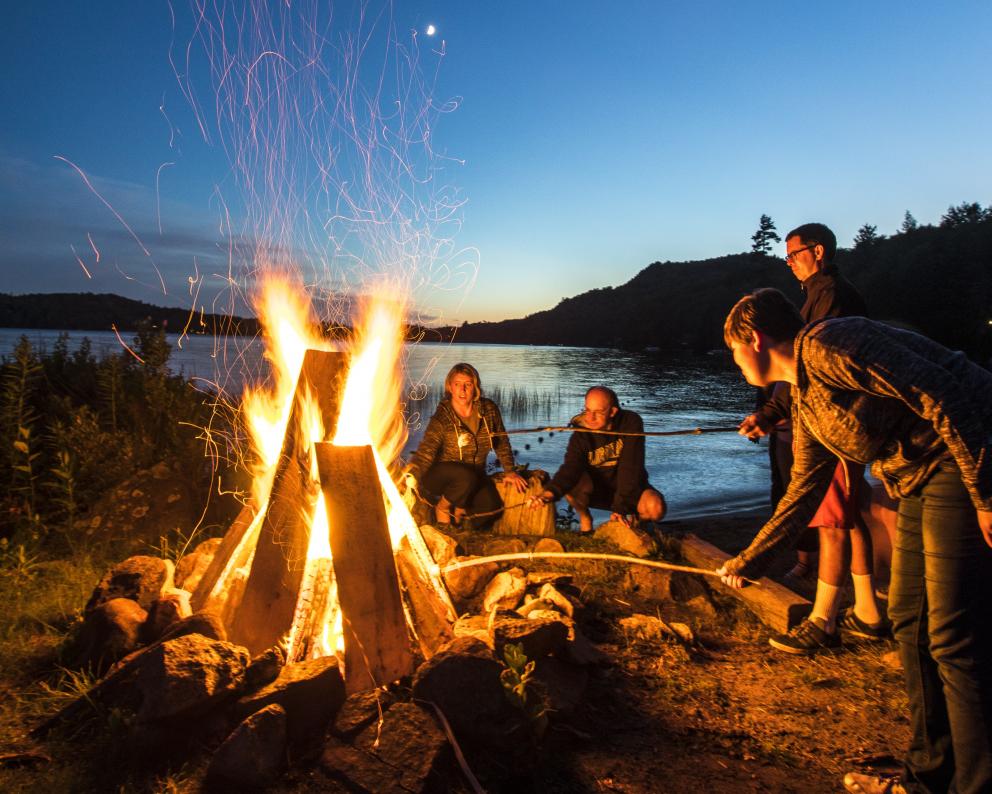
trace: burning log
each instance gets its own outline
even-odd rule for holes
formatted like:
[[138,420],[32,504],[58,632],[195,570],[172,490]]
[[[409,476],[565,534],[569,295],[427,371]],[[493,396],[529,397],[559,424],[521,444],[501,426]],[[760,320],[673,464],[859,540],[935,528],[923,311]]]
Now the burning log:
[[320,442],[315,447],[322,489],[327,508],[330,543],[339,604],[344,617],[343,626],[346,692],[353,692],[377,687],[413,673],[414,661],[409,642],[383,496],[371,446],[337,446]]
[[332,435],[337,421],[341,381],[348,368],[345,354],[312,350],[306,351],[296,388],[279,463],[261,522],[244,593],[229,629],[230,638],[256,654],[275,644],[286,634],[292,623],[306,563],[309,538],[308,516],[319,495],[310,473],[310,450],[307,440],[308,428],[304,419],[306,400],[315,400],[323,423],[325,437]]
[[193,611],[198,611],[204,608],[212,592],[228,566],[228,562],[233,558],[238,548],[255,523],[255,514],[252,505],[245,505],[240,512],[225,534],[210,563],[196,587],[191,597],[191,607]]

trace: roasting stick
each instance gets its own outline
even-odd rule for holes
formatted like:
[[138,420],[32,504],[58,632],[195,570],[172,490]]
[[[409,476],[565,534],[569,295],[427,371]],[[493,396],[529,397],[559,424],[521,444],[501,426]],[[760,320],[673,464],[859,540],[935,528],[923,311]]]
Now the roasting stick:
[[588,433],[594,433],[605,435],[641,437],[651,437],[674,436],[697,435],[713,433],[739,433],[739,426],[727,427],[694,428],[668,431],[653,431],[631,432],[613,431],[608,429],[598,430],[592,430],[587,428],[574,426],[550,426],[531,428],[517,429],[491,432],[491,435],[506,435],[563,432]]
[[[449,564],[439,569],[442,574],[468,567],[489,563],[497,562],[542,559],[583,559],[604,560],[642,565],[667,570],[683,572],[720,578],[720,574],[715,570],[682,565],[615,554],[583,552],[519,552],[479,557]],[[760,586],[758,581],[744,578],[744,581],[755,586]]]

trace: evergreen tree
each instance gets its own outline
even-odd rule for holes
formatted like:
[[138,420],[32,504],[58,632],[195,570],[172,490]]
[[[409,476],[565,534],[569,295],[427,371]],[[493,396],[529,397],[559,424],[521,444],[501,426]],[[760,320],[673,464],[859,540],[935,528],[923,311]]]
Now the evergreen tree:
[[752,252],[756,254],[769,255],[771,251],[772,243],[780,243],[781,239],[777,233],[775,225],[769,215],[762,214],[759,221],[759,228],[752,237]]
[[879,241],[883,236],[877,234],[877,226],[865,223],[858,231],[854,239],[854,246],[856,249],[865,247],[869,247]]
[[918,222],[908,209],[905,213],[903,222],[900,228],[900,232],[904,234],[916,230],[919,226]]
[[940,225],[944,227],[952,227],[992,220],[992,206],[983,209],[978,202],[965,202],[957,206],[951,206],[946,213],[942,216]]

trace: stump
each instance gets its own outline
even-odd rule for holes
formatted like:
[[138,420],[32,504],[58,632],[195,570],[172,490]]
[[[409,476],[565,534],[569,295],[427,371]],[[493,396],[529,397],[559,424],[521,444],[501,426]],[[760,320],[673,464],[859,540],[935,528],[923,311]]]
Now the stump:
[[494,524],[493,533],[499,535],[518,535],[551,536],[555,534],[555,509],[553,503],[545,504],[532,507],[527,504],[531,498],[540,495],[544,489],[543,478],[544,472],[535,471],[529,476],[527,492],[521,493],[504,482],[502,476],[494,477],[495,485],[504,504],[505,510]]

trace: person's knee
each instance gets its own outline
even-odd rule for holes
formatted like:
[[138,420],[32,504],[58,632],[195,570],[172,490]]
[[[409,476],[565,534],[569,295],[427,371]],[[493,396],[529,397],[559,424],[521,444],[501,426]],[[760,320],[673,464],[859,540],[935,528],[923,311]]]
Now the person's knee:
[[581,512],[584,512],[588,510],[589,500],[589,494],[578,491],[575,491],[565,494],[565,498],[572,507],[574,509]]
[[839,549],[843,549],[848,540],[848,536],[849,530],[836,527],[822,526],[818,528],[820,542],[821,546],[827,546]]
[[667,511],[667,506],[663,495],[659,492],[652,489],[646,489],[642,494],[638,506],[639,517],[643,520],[652,521],[661,521]]

